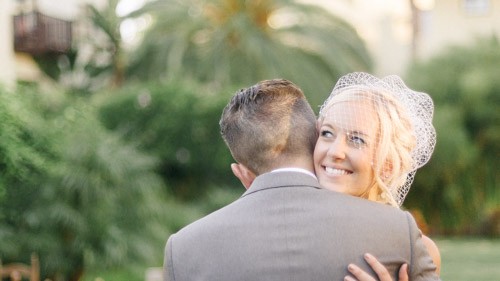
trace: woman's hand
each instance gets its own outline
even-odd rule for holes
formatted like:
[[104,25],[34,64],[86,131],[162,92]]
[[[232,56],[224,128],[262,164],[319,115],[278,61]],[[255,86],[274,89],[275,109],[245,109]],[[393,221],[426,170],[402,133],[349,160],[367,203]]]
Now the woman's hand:
[[[390,274],[383,264],[380,263],[373,255],[369,254],[365,254],[364,258],[367,262],[377,274],[380,281],[393,281]],[[367,273],[357,266],[353,264],[348,264],[348,270],[355,278],[351,276],[345,276],[344,281],[377,281]],[[408,274],[408,264],[403,264],[399,271],[399,281],[409,281]]]

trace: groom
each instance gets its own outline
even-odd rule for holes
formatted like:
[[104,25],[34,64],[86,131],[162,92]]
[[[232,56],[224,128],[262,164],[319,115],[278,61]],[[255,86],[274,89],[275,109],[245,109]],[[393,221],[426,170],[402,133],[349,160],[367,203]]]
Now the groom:
[[222,136],[238,164],[231,164],[232,171],[241,181],[247,190],[238,200],[211,214],[185,227],[168,239],[165,252],[164,281],[206,280],[223,281],[265,280],[273,281],[288,280],[342,280],[348,274],[347,267],[348,263],[355,263],[375,276],[363,259],[363,253],[371,252],[381,260],[395,280],[400,265],[408,263],[410,280],[439,280],[435,273],[435,268],[421,240],[420,233],[411,215],[395,208],[327,190],[320,187],[314,174],[312,158],[317,135],[315,126],[316,118],[302,91],[288,80],[276,79],[264,81],[236,93],[224,110],[220,122]]

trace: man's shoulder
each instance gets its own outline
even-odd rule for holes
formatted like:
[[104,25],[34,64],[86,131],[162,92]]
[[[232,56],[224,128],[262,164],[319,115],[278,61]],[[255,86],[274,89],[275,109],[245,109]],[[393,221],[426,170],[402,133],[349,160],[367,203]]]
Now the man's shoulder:
[[180,234],[185,236],[189,236],[208,232],[212,229],[218,229],[221,223],[226,223],[230,221],[232,217],[236,217],[234,213],[234,209],[235,205],[238,200],[237,200],[227,205],[190,223],[179,230],[176,234]]
[[372,201],[366,199],[353,196],[333,191],[327,190],[322,190],[322,194],[321,196],[325,202],[323,203],[326,205],[330,204],[334,208],[348,210],[349,213],[362,215],[366,215],[374,217],[386,217],[397,218],[403,220],[407,220],[409,215],[408,212],[396,207],[381,203]]

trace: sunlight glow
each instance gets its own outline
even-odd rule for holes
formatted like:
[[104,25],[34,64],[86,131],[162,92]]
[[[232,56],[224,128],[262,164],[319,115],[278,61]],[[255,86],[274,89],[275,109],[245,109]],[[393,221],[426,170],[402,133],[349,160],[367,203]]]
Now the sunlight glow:
[[140,8],[144,5],[146,1],[144,0],[121,0],[118,4],[116,10],[117,15],[120,16],[124,16]]
[[433,9],[435,5],[435,0],[415,0],[414,3],[417,8],[422,11],[429,11]]
[[270,27],[274,29],[278,29],[288,27],[297,24],[298,20],[298,19],[294,17],[291,13],[273,13],[268,19],[267,23]]
[[[147,15],[141,17],[133,18],[128,18],[122,21],[120,28],[120,34],[123,41],[125,47],[130,47],[135,45],[139,43],[141,39],[141,33],[151,24],[152,20],[151,16]],[[145,4],[147,0],[121,0],[118,4],[116,8],[116,12],[118,16],[122,17],[127,15],[141,8]]]

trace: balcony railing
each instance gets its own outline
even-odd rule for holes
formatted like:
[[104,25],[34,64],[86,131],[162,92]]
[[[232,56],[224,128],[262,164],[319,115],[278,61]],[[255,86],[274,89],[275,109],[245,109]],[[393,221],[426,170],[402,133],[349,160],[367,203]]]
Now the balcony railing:
[[14,25],[14,49],[18,52],[25,52],[33,55],[37,55],[49,53],[66,53],[71,47],[72,34],[71,27],[71,22],[47,16],[39,12],[35,11],[35,12],[17,15],[13,17]]

